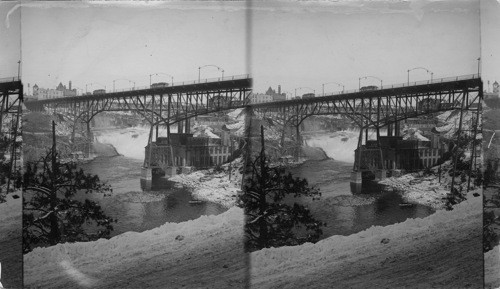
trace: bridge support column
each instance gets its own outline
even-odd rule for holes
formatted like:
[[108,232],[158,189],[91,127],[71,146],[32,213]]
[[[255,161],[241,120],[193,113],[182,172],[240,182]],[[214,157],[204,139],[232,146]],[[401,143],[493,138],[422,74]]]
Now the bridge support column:
[[300,159],[300,155],[302,143],[301,141],[300,130],[300,124],[299,124],[297,125],[296,126],[296,149],[297,147],[296,154],[296,161],[299,161]]
[[165,170],[165,176],[168,177],[172,177],[176,175],[177,175],[177,167],[173,166],[169,166],[171,167],[166,167]]
[[88,121],[86,121],[86,128],[87,128],[86,132],[86,136],[87,142],[85,146],[86,146],[85,152],[84,152],[86,157],[89,158],[91,157],[92,153],[93,134],[92,133],[90,127],[90,120]]
[[398,121],[397,120],[394,124],[394,136],[400,136],[400,122]]
[[190,120],[188,119],[186,119],[185,124],[185,133],[188,134],[190,133]]
[[350,185],[351,191],[352,193],[357,194],[361,193],[362,187],[362,173],[359,171],[353,171],[351,172]]
[[149,181],[151,182],[153,178],[153,169],[149,167],[142,167],[141,170],[141,179],[146,180],[144,181]]
[[385,179],[386,179],[387,173],[388,172],[384,169],[380,169],[375,172],[375,180],[377,181],[381,181]]

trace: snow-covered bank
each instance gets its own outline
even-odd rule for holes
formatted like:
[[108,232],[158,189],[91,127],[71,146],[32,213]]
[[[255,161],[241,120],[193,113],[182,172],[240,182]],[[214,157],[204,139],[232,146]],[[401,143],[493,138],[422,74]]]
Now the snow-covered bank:
[[379,184],[383,184],[393,188],[400,194],[407,203],[416,203],[432,207],[437,210],[444,208],[446,195],[451,191],[445,188],[446,184],[444,182],[440,183],[438,176],[419,177],[412,174],[407,174],[400,177],[391,177],[379,182]]
[[221,172],[214,172],[214,169],[204,170],[197,171],[189,174],[181,174],[168,179],[171,181],[177,182],[191,189],[193,197],[198,200],[208,201],[220,204],[227,208],[234,206],[236,202],[238,193],[240,192],[242,176],[239,169],[242,167],[242,158],[238,158],[232,162],[231,176],[231,180],[229,180],[229,164],[225,164],[221,166],[222,170]]
[[239,208],[235,207],[217,216],[203,216],[195,220],[179,223],[167,223],[157,228],[140,233],[131,232],[122,234],[108,240],[102,239],[94,242],[62,244],[47,248],[38,248],[24,256],[25,288],[243,288],[246,275],[246,257],[243,251],[243,211]]
[[485,253],[484,258],[484,264],[485,268],[484,277],[485,284],[484,289],[495,289],[500,288],[500,246],[496,246],[496,247],[489,251]]
[[[1,282],[5,288],[22,288],[22,258],[22,205],[21,192],[6,194],[6,202],[0,203],[0,262],[2,266]],[[19,198],[14,198],[15,195]]]
[[[441,177],[441,181],[439,178],[439,170],[438,166],[434,167],[430,170],[432,174],[423,176],[421,173],[413,173],[404,175],[400,177],[391,177],[379,182],[381,184],[386,185],[396,190],[407,202],[420,204],[430,206],[436,210],[444,208],[446,203],[445,198],[450,191],[452,178],[450,175],[452,168],[451,162],[448,161],[442,164]],[[464,192],[467,190],[467,182],[463,183],[459,182],[459,177],[455,177],[455,185],[460,186]],[[471,183],[472,190],[474,181],[472,178]]]
[[455,206],[453,211],[441,210],[424,219],[409,219],[404,222],[384,227],[372,227],[359,233],[348,236],[333,236],[313,244],[309,243],[299,246],[264,249],[251,253],[251,278],[252,288],[482,288],[483,273],[482,232],[482,206],[481,197],[474,197],[469,193],[467,200]]
[[4,231],[12,227],[18,226],[19,224],[20,217],[22,213],[22,197],[21,199],[22,192],[18,192],[10,193],[5,196],[5,202],[0,203],[0,226],[1,232],[6,232]]

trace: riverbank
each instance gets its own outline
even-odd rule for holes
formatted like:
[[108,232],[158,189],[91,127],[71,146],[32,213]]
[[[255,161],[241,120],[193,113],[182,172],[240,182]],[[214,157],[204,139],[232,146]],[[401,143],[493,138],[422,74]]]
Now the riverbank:
[[[379,182],[379,184],[385,185],[394,190],[401,195],[406,202],[411,203],[416,203],[432,207],[437,210],[444,209],[445,207],[447,194],[450,193],[452,178],[449,173],[452,169],[450,161],[447,161],[441,165],[441,178],[439,175],[439,167],[437,166],[430,169],[429,174],[424,174],[423,172],[406,174],[399,177],[391,177]],[[457,176],[455,179],[455,185],[461,187],[464,193],[467,189],[467,182],[462,183]],[[474,188],[473,184],[474,180],[471,180],[471,188]]]
[[0,203],[0,261],[2,269],[1,280],[2,283],[5,288],[22,288],[23,281],[22,273],[23,267],[22,244],[22,205],[21,192],[13,192],[15,193],[10,193],[5,196],[5,202]]
[[191,190],[193,198],[197,200],[206,201],[216,203],[228,208],[233,207],[236,203],[238,194],[241,192],[241,183],[242,179],[241,170],[243,166],[243,161],[241,157],[231,162],[231,165],[228,163],[222,165],[219,170],[213,169],[201,170],[186,174],[180,174],[170,178],[169,181],[175,182],[187,187]]
[[499,245],[484,254],[484,289],[496,289],[500,288],[500,245]]
[[252,288],[478,288],[482,288],[483,274],[482,231],[482,201],[480,197],[474,197],[470,191],[466,201],[455,206],[453,211],[442,210],[425,218],[409,219],[404,222],[382,227],[377,226],[349,236],[333,236],[320,241],[315,244],[308,243],[298,246],[264,249],[251,253],[251,278]]
[[102,239],[92,242],[65,243],[46,248],[37,248],[24,256],[24,288],[229,288],[244,288],[247,276],[247,257],[243,251],[243,229],[244,217],[242,209],[234,207],[223,213],[215,216],[203,216],[195,220],[179,223],[167,223],[159,227],[139,233],[128,232],[109,239]]
[[436,176],[430,176],[422,177],[412,174],[408,174],[400,177],[391,177],[379,182],[379,184],[385,185],[394,190],[401,195],[404,201],[408,203],[416,203],[429,206],[436,210],[444,209],[446,201],[445,200],[446,195],[450,192],[450,188],[446,188],[446,184],[439,182],[439,178]]

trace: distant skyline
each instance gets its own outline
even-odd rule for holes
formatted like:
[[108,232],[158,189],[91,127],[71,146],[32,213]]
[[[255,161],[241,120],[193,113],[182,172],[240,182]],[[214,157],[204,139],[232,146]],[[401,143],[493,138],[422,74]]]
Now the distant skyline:
[[[271,85],[274,89],[280,84],[283,90],[293,94],[295,88],[308,87],[312,89],[300,89],[300,94],[315,91],[321,93],[323,83],[336,82],[344,85],[346,90],[359,88],[359,77],[372,76],[382,79],[385,85],[407,82],[408,70],[417,67],[423,67],[433,72],[435,78],[478,73],[478,60],[480,53],[480,40],[479,1],[411,1],[307,2],[288,2],[276,1],[256,2],[252,8],[253,35],[252,40],[252,70],[254,78],[254,91],[263,92]],[[421,68],[410,72],[410,81],[430,80],[430,74]],[[370,85],[380,86],[380,81],[374,78],[362,79],[361,86]],[[342,91],[341,85],[331,84],[325,86],[325,91]]]
[[[70,79],[74,87],[84,90],[86,84],[94,83],[88,86],[88,91],[105,87],[108,91],[112,90],[113,80],[120,79],[116,81],[116,89],[131,87],[134,81],[136,86],[148,86],[150,81],[149,74],[159,74],[152,76],[152,82],[170,82],[172,75],[175,81],[197,80],[200,66],[214,65],[224,70],[224,76],[248,73],[246,67],[245,2],[230,3],[172,2],[112,3],[107,5],[87,2],[46,2],[41,4],[29,3],[23,7],[23,32],[22,36],[24,83],[53,89],[60,81],[67,86]],[[201,78],[221,77],[222,71],[213,66],[209,66],[201,69]]]

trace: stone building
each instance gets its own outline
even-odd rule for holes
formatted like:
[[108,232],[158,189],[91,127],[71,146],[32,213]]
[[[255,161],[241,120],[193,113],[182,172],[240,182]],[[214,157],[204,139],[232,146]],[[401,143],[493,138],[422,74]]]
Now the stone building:
[[151,156],[150,153],[150,146],[147,145],[145,151],[145,166],[165,170],[169,167],[193,167],[199,169],[213,167],[225,163],[232,154],[232,149],[230,144],[224,143],[223,139],[217,139],[205,137],[193,137],[193,134],[183,133],[171,133],[170,138],[170,145],[167,137],[158,137],[157,141],[152,143]]

